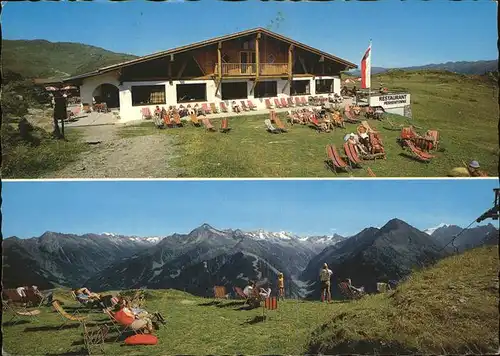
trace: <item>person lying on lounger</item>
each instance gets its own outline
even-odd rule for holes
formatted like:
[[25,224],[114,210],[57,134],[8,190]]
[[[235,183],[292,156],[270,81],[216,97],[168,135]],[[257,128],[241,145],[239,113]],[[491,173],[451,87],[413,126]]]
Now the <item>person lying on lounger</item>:
[[364,287],[362,287],[358,288],[353,286],[350,278],[348,278],[347,277],[346,282],[350,290],[356,293],[363,294],[364,292]]
[[448,175],[448,176],[455,177],[482,177],[486,176],[486,174],[480,170],[480,167],[479,162],[474,160],[475,161],[471,161],[468,165],[464,163],[464,167],[457,167],[452,169]]
[[148,332],[149,334],[153,334],[155,329],[158,330],[154,327],[159,325],[153,325],[153,321],[148,317],[144,315],[140,317],[133,313],[128,307],[124,306],[119,303],[116,306],[114,310],[114,318],[121,324],[125,326],[129,326],[135,331],[143,330]]
[[259,293],[260,298],[263,300],[270,297],[271,295],[271,289],[269,285],[269,283],[262,288],[261,286]]

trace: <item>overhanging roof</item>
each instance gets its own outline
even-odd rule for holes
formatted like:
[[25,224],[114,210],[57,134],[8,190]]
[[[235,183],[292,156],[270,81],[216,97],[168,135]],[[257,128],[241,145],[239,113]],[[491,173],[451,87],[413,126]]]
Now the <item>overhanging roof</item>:
[[64,79],[63,81],[66,82],[72,81],[77,79],[81,79],[97,75],[116,70],[120,68],[137,64],[174,54],[176,54],[206,46],[216,44],[220,41],[226,41],[253,34],[261,33],[287,43],[292,44],[296,47],[319,55],[336,62],[343,64],[349,69],[354,69],[359,67],[355,64],[330,54],[301,43],[263,28],[257,28],[218,37],[184,46],[171,49],[140,57],[139,58],[116,64],[100,68],[94,71]]

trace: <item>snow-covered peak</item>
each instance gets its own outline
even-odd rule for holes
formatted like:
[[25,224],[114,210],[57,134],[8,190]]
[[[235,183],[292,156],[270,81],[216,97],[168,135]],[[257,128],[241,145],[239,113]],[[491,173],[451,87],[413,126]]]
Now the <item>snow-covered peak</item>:
[[117,236],[116,234],[108,232],[103,232],[102,235],[114,237]]
[[441,223],[440,224],[434,227],[428,228],[424,230],[425,233],[429,235],[432,235],[435,231],[439,229],[440,228],[447,227],[451,226],[449,224]]
[[283,231],[275,232],[271,232],[260,229],[259,230],[250,232],[246,232],[246,235],[250,237],[251,238],[258,240],[288,240],[297,239],[298,237],[293,234],[289,232]]

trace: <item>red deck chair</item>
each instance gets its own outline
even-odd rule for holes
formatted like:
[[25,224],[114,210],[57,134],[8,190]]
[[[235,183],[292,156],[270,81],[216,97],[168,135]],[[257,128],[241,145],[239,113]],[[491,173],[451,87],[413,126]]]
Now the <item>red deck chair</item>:
[[253,103],[251,100],[247,100],[248,106],[249,109],[252,110],[257,110],[257,108]]
[[244,299],[245,301],[249,298],[244,294],[242,289],[238,287],[233,287],[233,289],[236,295],[242,299]]
[[151,119],[152,117],[152,115],[150,109],[147,107],[141,109],[142,119]]
[[285,108],[289,106],[288,105],[286,98],[282,97],[280,99],[281,106]]
[[228,110],[224,102],[221,101],[220,104],[221,112],[226,113],[228,112]]
[[428,130],[426,134],[426,136],[430,137],[433,141],[431,149],[437,150],[439,142],[439,132],[436,130]]
[[202,103],[202,107],[203,111],[207,114],[211,114],[212,112],[207,103]]
[[270,99],[265,99],[265,102],[266,108],[271,110],[272,108],[273,110],[273,105],[271,104]]
[[342,169],[346,171],[347,173],[349,170],[349,166],[340,156],[335,146],[330,144],[326,146],[326,149],[328,158],[327,162],[331,162],[332,164],[331,168],[335,172],[333,173],[337,173],[337,169]]
[[223,133],[228,133],[231,129],[228,125],[228,120],[227,118],[223,118],[221,121],[220,132]]
[[319,132],[328,132],[328,130],[325,130],[323,126],[322,126],[317,118],[314,115],[310,117],[309,120],[313,126]]
[[293,100],[293,98],[292,97],[288,97],[287,100],[288,105],[289,107],[293,107],[295,106]]
[[361,167],[361,161],[355,147],[352,143],[346,142],[345,142],[343,146],[351,167]]
[[183,125],[182,121],[181,120],[180,116],[177,112],[173,114],[173,120],[175,124],[179,127],[182,127]]
[[278,99],[279,98],[274,98],[274,104],[276,107],[277,108],[281,108],[283,107],[280,103]]
[[203,117],[202,122],[205,127],[207,131],[214,132],[216,131],[215,127],[212,124],[208,118],[204,118]]
[[274,110],[271,110],[269,113],[269,118],[272,123],[275,123],[275,120],[276,114]]
[[300,101],[302,104],[302,106],[308,106],[308,103],[305,97],[301,97],[300,100]]
[[244,100],[241,100],[240,103],[243,110],[244,111],[248,111],[250,110],[247,106]]
[[344,112],[345,116],[346,116],[346,120],[345,121],[352,123],[358,123],[362,120],[360,120],[354,117],[353,113],[349,110],[351,109],[346,108]]
[[303,106],[303,104],[301,102],[299,97],[295,97],[295,106]]
[[407,147],[408,147],[418,160],[425,162],[430,162],[433,157],[434,159],[434,156],[426,152],[415,146],[415,144],[410,140],[406,140],[404,141]]
[[265,299],[263,305],[263,320],[265,320],[267,319],[266,310],[277,310],[278,308],[278,301],[277,297],[269,297]]
[[174,124],[171,119],[169,114],[168,113],[164,113],[166,114],[163,114],[163,121],[165,125],[165,126],[170,127],[170,128],[174,126]]

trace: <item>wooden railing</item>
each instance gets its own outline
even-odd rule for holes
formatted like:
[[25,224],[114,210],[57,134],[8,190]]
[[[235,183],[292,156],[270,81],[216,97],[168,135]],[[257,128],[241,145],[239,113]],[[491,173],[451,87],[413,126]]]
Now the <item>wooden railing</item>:
[[[257,65],[254,63],[222,63],[221,69],[222,76],[241,76],[256,75]],[[263,63],[259,65],[259,75],[284,75],[288,74],[288,63]],[[218,64],[215,64],[215,69],[214,73],[218,74]]]

